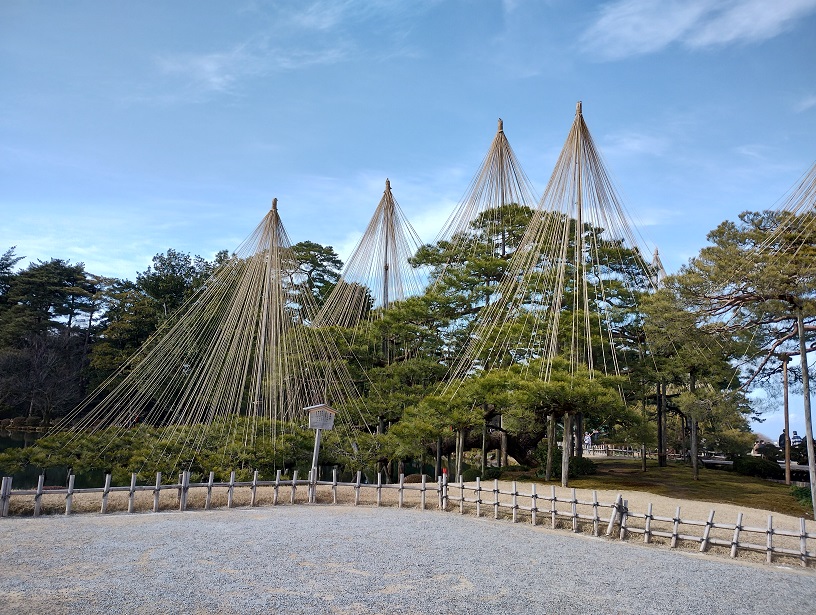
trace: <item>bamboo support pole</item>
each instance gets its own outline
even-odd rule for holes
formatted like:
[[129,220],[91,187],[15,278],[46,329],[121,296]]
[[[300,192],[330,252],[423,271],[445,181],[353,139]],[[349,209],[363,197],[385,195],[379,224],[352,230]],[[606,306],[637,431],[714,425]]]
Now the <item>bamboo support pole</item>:
[[807,540],[806,523],[804,518],[800,518],[800,542],[801,564],[803,567],[807,567]]
[[293,470],[293,475],[291,483],[291,490],[290,503],[293,504],[295,503],[297,484],[297,469]]
[[273,506],[278,504],[280,481],[281,483],[281,469],[276,470],[276,475],[273,487]]
[[551,506],[550,510],[551,520],[551,528],[554,529],[557,527],[557,508],[556,510],[557,497],[555,487],[554,485],[551,485]]
[[235,471],[233,470],[230,474],[228,489],[228,496],[227,507],[232,508],[234,504],[234,499],[235,477]]
[[251,496],[250,507],[255,507],[257,504],[257,497],[258,475],[258,470],[253,470],[253,476],[251,488]]
[[404,501],[404,478],[405,478],[402,472],[399,477],[399,487],[398,508],[402,509]]
[[337,494],[338,476],[337,469],[335,466],[332,471],[332,498],[333,504],[337,504]]
[[3,476],[0,485],[0,517],[4,517],[7,516],[7,512],[6,501],[7,501],[6,488],[9,477]]
[[358,470],[356,477],[356,481],[354,489],[355,489],[355,500],[354,502],[355,506],[359,505],[360,496],[361,480],[362,472]]
[[376,499],[376,505],[378,508],[381,504],[382,488],[382,475],[378,472],[377,476]]

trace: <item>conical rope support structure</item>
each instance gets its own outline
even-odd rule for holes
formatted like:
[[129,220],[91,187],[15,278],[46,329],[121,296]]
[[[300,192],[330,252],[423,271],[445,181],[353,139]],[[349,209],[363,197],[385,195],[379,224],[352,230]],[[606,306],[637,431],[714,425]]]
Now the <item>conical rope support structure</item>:
[[528,363],[536,358],[543,379],[549,379],[552,360],[557,357],[567,360],[574,370],[580,365],[609,374],[621,374],[624,349],[616,333],[628,324],[626,307],[636,301],[637,293],[652,289],[656,282],[655,269],[644,260],[631,224],[583,118],[581,103],[578,104],[574,121],[543,196],[495,294],[495,300],[483,310],[474,333],[462,354],[451,370],[448,390],[478,369]]
[[254,446],[257,437],[274,444],[280,422],[305,420],[304,408],[326,402],[338,411],[336,429],[352,433],[356,428],[366,428],[360,397],[332,338],[307,320],[318,309],[301,273],[278,213],[277,200],[257,228],[168,321],[118,370],[55,427],[55,431],[70,430],[80,433],[108,428],[112,435],[141,424],[164,428],[163,440],[190,457],[204,444],[205,429],[189,429],[193,426],[217,426],[219,445],[236,442]]
[[352,328],[370,317],[380,317],[394,303],[423,292],[426,275],[409,264],[409,260],[423,244],[393,195],[390,180],[386,179],[383,195],[364,233],[344,267],[341,277],[315,318],[314,323],[320,326],[338,326]]

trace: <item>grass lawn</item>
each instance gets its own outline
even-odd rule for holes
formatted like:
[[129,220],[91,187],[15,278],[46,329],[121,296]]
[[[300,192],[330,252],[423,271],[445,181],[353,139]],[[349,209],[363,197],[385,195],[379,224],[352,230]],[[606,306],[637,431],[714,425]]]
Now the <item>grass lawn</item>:
[[598,466],[598,473],[592,476],[576,478],[569,481],[571,487],[586,489],[601,489],[625,491],[644,491],[673,498],[727,503],[812,519],[812,512],[804,507],[791,495],[790,488],[784,484],[753,477],[743,476],[730,471],[700,468],[699,481],[693,481],[691,467],[680,463],[670,462],[666,468],[658,468],[657,461],[647,460],[647,472],[642,472],[640,459],[610,458],[591,458]]

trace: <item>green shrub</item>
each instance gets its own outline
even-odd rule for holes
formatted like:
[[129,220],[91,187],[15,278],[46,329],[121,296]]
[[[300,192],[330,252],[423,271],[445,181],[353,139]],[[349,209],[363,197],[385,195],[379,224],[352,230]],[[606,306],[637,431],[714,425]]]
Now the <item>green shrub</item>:
[[479,468],[467,468],[462,472],[462,477],[465,482],[471,482],[475,480],[480,477],[481,473]]
[[801,504],[806,508],[811,509],[812,507],[812,500],[811,491],[810,487],[799,487],[795,486],[791,488],[791,495]]
[[[569,478],[575,478],[579,476],[585,476],[597,473],[597,465],[590,459],[586,457],[571,457],[569,465]],[[553,449],[552,470],[552,478],[561,478],[561,470],[562,452],[560,448]],[[546,444],[539,446],[536,452],[536,457],[540,461],[541,465],[538,472],[539,477],[545,477],[546,457]]]
[[486,467],[483,477],[482,475],[482,480],[494,480],[500,478],[502,472],[502,468],[494,467]]
[[746,457],[735,458],[733,465],[733,470],[738,474],[763,478],[780,479],[784,478],[784,470],[776,463],[760,457]]

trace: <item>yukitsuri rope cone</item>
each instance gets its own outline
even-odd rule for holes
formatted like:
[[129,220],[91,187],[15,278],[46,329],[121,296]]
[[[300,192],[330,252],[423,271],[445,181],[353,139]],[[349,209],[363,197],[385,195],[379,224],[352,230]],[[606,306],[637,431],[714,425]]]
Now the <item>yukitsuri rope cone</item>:
[[278,422],[304,418],[304,408],[326,402],[339,411],[335,428],[352,432],[352,426],[365,427],[360,398],[333,340],[322,330],[309,325],[308,316],[318,310],[301,274],[277,208],[277,200],[256,229],[159,331],[151,337],[126,363],[54,428],[88,433],[107,427],[124,431],[139,423],[166,427],[164,438],[190,460],[204,443],[205,429],[183,429],[188,426],[217,424],[223,430],[218,439],[219,445],[235,444],[254,445],[257,437],[274,444]]
[[[494,254],[508,260],[514,248],[512,238],[508,237],[508,229],[516,219],[523,219],[525,212],[534,208],[537,201],[534,188],[524,172],[505,134],[503,122],[500,118],[496,134],[478,171],[471,181],[464,195],[436,237],[436,243],[442,250],[460,254],[460,258],[479,258],[478,250],[485,237],[492,241]],[[433,288],[450,270],[441,262],[431,283]]]
[[487,367],[506,364],[509,359],[523,364],[537,357],[542,379],[549,379],[553,359],[557,357],[567,360],[574,371],[581,364],[593,372],[620,374],[620,343],[615,337],[615,330],[623,324],[618,306],[636,301],[637,293],[652,289],[656,283],[654,267],[644,260],[632,227],[583,118],[582,107],[579,101],[574,121],[543,196],[495,294],[495,300],[484,309],[475,332],[465,350],[452,369],[449,387],[455,387],[477,364]]
[[422,273],[409,264],[409,260],[423,244],[392,194],[390,181],[386,179],[384,193],[362,237],[347,262],[340,279],[313,321],[318,326],[337,326],[353,328],[370,316],[380,317],[393,303],[422,293],[424,285]]

